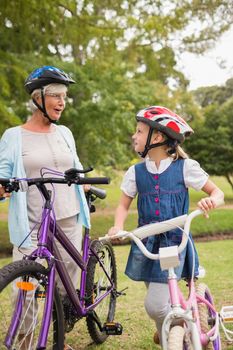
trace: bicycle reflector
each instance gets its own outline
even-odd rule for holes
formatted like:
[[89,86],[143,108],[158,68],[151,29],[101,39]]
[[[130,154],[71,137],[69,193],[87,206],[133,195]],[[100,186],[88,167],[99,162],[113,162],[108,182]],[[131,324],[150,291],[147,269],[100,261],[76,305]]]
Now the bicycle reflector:
[[178,246],[171,246],[169,247],[163,247],[159,249],[159,255],[160,265],[162,270],[166,270],[170,268],[175,268],[173,267],[179,266],[179,261]]
[[233,306],[226,306],[222,307],[222,308],[220,312],[220,315],[224,323],[229,323],[233,322]]
[[26,282],[20,281],[16,283],[16,287],[21,290],[26,291],[31,291],[35,289],[35,285],[33,283],[29,282]]

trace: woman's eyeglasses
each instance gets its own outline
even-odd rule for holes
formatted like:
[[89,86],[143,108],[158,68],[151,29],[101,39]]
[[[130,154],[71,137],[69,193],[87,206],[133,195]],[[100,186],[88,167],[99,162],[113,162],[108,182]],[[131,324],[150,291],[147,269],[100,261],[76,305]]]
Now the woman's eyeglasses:
[[68,98],[66,95],[62,94],[50,93],[46,93],[47,96],[50,96],[54,98],[58,101],[64,101],[66,102]]

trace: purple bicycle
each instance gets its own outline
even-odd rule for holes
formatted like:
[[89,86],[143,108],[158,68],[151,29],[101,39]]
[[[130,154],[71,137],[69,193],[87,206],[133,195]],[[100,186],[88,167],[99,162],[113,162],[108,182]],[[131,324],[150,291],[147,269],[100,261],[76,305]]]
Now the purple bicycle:
[[[44,349],[63,350],[65,333],[71,331],[78,320],[85,317],[89,333],[94,342],[98,344],[103,343],[109,335],[122,334],[122,328],[120,324],[114,322],[116,299],[122,292],[117,292],[117,276],[115,256],[111,244],[106,241],[90,240],[89,229],[85,228],[82,251],[82,256],[59,227],[53,214],[52,191],[48,190],[46,184],[108,184],[110,179],[102,177],[88,178],[80,174],[91,170],[81,171],[72,168],[64,173],[50,172],[57,177],[43,177],[32,179],[0,179],[0,183],[9,192],[22,190],[22,187],[35,185],[41,193],[44,199],[42,218],[38,235],[38,243],[37,248],[30,256],[25,256],[22,260],[11,263],[0,270],[0,323],[1,327],[0,340],[0,349],[25,349],[25,339],[27,339],[27,349]],[[76,289],[73,285],[57,247],[56,240],[62,245],[81,270],[80,288]],[[86,194],[89,211],[94,211],[93,201],[98,197],[103,199],[107,194],[104,190],[93,187]],[[62,300],[55,282],[55,272],[59,275],[67,294]]]

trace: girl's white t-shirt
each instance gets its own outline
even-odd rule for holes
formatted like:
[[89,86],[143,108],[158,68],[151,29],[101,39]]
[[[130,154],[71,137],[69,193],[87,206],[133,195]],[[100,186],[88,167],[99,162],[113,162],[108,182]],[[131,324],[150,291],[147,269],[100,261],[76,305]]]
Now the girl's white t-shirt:
[[[202,169],[197,161],[188,158],[184,160],[183,174],[185,185],[188,189],[190,187],[198,191],[200,191],[206,183],[208,179],[208,174]],[[127,171],[124,176],[121,186],[121,190],[128,196],[134,198],[137,194],[137,190],[135,174],[135,168],[133,164]],[[164,172],[170,165],[173,160],[172,156],[162,160],[161,161],[158,169],[155,162],[146,157],[145,161],[146,167],[149,172],[155,174],[160,174]]]

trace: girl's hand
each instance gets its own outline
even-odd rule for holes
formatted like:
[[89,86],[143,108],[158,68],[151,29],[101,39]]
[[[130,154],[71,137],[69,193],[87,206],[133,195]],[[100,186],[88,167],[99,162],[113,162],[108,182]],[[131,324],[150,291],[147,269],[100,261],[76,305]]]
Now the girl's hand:
[[117,234],[120,229],[119,227],[115,226],[114,226],[110,228],[108,232],[109,237],[110,236],[114,236],[113,235]]
[[[110,228],[107,235],[109,236],[113,236],[117,234],[119,230],[120,230],[122,229],[116,226],[114,226]],[[113,243],[118,243],[122,240],[118,239],[115,239],[110,241]]]
[[205,197],[207,198],[202,198],[197,204],[200,209],[204,212],[204,216],[207,218],[209,218],[208,211],[216,207],[216,204],[214,199],[210,197]]

